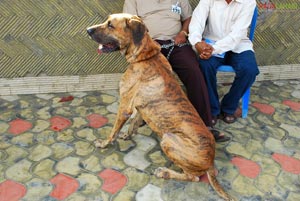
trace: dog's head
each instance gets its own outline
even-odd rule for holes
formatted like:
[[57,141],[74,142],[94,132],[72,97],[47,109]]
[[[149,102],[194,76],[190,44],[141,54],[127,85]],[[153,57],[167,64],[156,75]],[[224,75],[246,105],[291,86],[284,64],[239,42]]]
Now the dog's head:
[[87,28],[88,33],[92,39],[99,43],[98,53],[107,53],[120,50],[125,53],[129,47],[129,46],[133,45],[135,46],[139,46],[147,30],[145,25],[140,18],[134,15],[121,13],[119,14],[111,14],[108,18],[104,23]]

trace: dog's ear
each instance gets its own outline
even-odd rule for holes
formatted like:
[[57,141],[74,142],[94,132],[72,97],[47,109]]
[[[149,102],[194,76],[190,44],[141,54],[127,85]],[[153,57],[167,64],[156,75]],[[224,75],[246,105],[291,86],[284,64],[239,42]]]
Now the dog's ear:
[[143,38],[146,31],[146,27],[144,23],[142,21],[138,16],[133,16],[127,21],[127,25],[130,29],[132,33],[133,41],[136,46],[139,45]]

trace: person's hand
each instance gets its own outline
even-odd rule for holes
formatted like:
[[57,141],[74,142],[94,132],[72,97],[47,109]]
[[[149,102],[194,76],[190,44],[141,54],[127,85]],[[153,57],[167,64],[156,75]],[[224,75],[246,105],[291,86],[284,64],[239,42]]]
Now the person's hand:
[[174,43],[177,44],[175,45],[185,43],[187,40],[185,33],[182,31],[180,31],[176,36],[174,39]]
[[200,58],[203,59],[208,59],[212,56],[213,48],[211,45],[206,43],[207,42],[202,41],[197,43],[196,43],[195,47],[198,53]]
[[212,52],[213,50],[211,47],[210,49],[206,49],[198,56],[202,59],[208,59],[212,56]]

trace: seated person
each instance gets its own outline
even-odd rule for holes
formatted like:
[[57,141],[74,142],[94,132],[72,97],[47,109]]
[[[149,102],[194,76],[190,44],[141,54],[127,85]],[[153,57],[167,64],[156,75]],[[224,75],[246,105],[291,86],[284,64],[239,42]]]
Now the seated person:
[[[236,121],[234,114],[238,107],[240,99],[248,88],[253,84],[259,72],[253,48],[253,44],[247,36],[248,28],[251,22],[253,14],[256,4],[255,0],[206,0],[201,0],[195,9],[189,27],[189,42],[194,45],[199,55],[199,62],[206,81],[210,102],[212,117],[212,125],[216,124],[218,117],[227,123],[232,123]],[[229,91],[220,102],[217,90],[217,67],[221,65],[229,65],[233,67],[236,73],[233,83]]]

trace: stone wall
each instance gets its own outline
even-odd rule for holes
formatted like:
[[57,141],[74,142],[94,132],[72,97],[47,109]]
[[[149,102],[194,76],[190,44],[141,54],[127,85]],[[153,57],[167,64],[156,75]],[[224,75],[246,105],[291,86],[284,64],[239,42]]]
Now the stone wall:
[[[115,53],[107,55],[96,55],[97,44],[90,40],[86,33],[86,28],[91,25],[102,22],[110,13],[121,12],[124,0],[7,0],[0,0],[0,78],[15,78],[30,77],[53,76],[84,76],[102,74],[122,73],[126,65],[124,58],[120,57],[120,53]],[[265,66],[299,64],[300,62],[300,17],[299,13],[300,5],[299,0],[257,0],[259,11],[259,19],[254,43],[258,62],[261,67]],[[199,0],[189,0],[194,8]]]

